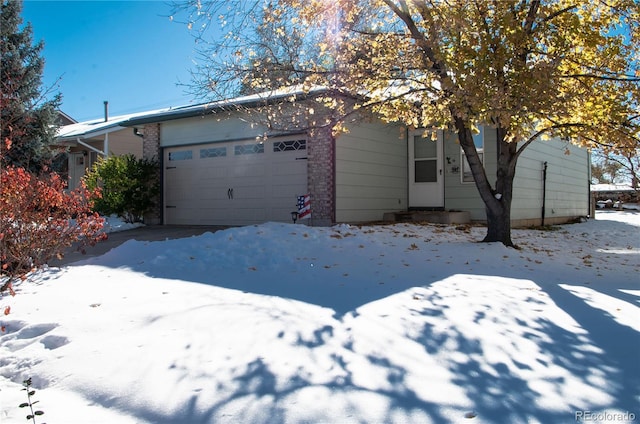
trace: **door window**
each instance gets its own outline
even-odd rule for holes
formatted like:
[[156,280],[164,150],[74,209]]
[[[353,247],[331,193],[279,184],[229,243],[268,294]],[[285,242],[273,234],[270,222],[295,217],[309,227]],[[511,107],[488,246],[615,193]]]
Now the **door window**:
[[415,174],[414,178],[416,183],[425,182],[437,182],[438,175],[437,148],[437,142],[423,137],[420,135],[414,135],[414,158]]

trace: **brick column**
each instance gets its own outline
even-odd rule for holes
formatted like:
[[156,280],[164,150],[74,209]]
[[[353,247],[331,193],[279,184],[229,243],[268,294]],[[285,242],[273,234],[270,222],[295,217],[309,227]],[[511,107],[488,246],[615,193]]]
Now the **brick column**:
[[311,225],[318,226],[327,226],[335,223],[335,139],[332,134],[330,127],[325,129],[319,129],[310,131],[308,135],[307,149],[308,165],[307,171],[308,177],[308,188],[311,199]]
[[[159,183],[161,187],[161,194],[162,192],[161,169],[162,159],[160,156],[160,124],[146,124],[143,131],[143,157],[147,159],[158,160],[159,164],[157,171],[159,178]],[[155,208],[151,211],[146,213],[143,219],[144,223],[150,225],[162,224],[162,193],[157,200]]]

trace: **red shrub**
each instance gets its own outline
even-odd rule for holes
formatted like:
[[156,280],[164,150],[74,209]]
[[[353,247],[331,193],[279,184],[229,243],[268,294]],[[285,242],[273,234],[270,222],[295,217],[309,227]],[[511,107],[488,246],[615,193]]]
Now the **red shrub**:
[[100,232],[104,222],[103,218],[91,211],[90,194],[84,186],[72,192],[65,191],[65,184],[57,174],[37,176],[21,168],[8,167],[0,171],[0,294],[11,289],[12,281],[19,278],[24,279],[28,273],[41,267],[54,257],[60,257],[65,249],[76,243],[80,251],[87,245],[94,245],[97,241],[106,238],[106,234]]

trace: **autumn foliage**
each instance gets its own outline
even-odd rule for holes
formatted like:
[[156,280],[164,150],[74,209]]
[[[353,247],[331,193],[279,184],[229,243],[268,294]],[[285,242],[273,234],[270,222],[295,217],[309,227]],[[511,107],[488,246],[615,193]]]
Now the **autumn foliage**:
[[104,219],[91,210],[90,194],[84,187],[70,192],[65,191],[65,182],[55,173],[36,175],[22,168],[8,167],[0,170],[0,293],[12,290],[12,282],[17,279],[24,279],[28,273],[43,266],[52,258],[62,256],[65,250],[76,243],[78,249],[82,250],[87,245],[92,245],[107,236],[101,232]]

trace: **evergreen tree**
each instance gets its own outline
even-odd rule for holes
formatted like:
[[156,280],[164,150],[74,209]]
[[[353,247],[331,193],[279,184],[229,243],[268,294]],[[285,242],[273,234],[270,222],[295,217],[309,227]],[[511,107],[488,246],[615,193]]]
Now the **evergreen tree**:
[[0,154],[0,166],[12,165],[36,172],[40,172],[51,164],[55,151],[51,146],[56,132],[56,111],[60,104],[61,98],[59,94],[47,100],[48,91],[42,89],[42,74],[45,60],[40,56],[44,45],[42,41],[34,44],[31,24],[22,25],[22,0],[1,0],[0,18],[0,106],[1,110],[0,123],[1,131]]

